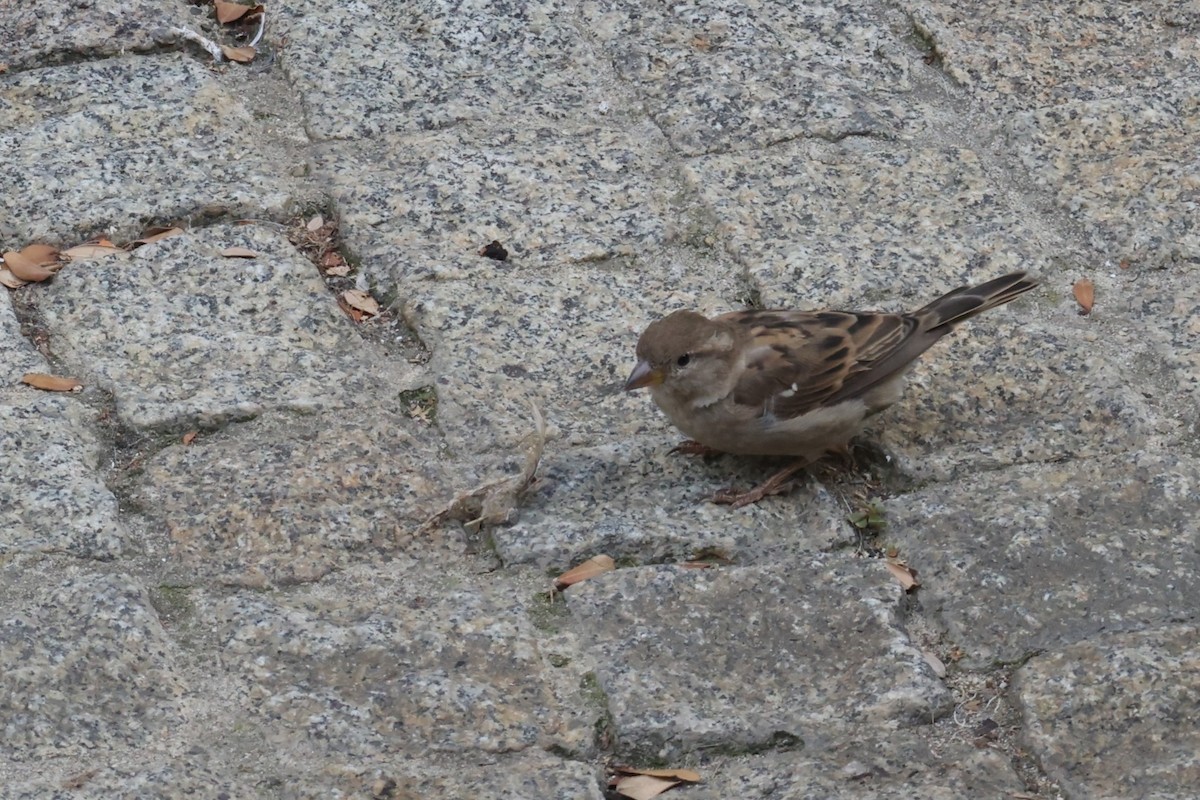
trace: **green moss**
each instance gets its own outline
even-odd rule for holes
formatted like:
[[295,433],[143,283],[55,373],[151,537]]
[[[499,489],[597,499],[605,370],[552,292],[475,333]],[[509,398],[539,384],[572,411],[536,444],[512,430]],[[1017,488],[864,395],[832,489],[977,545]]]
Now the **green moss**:
[[151,591],[151,602],[161,619],[165,622],[177,622],[191,617],[195,611],[195,607],[190,595],[193,587],[187,586],[161,585]]
[[610,711],[607,696],[594,672],[588,672],[581,677],[579,685],[583,701],[588,708],[597,713],[597,719],[593,725],[593,729],[597,746],[600,750],[607,750],[613,741],[615,734],[615,724]]
[[436,420],[438,400],[435,388],[432,384],[399,393],[398,398],[399,410],[409,415],[425,419],[431,422]]
[[871,500],[861,509],[847,517],[847,521],[860,531],[869,532],[878,532],[883,530],[886,526],[885,511],[878,501]]
[[549,634],[558,633],[561,627],[569,617],[570,613],[563,598],[556,592],[538,592],[532,599],[526,610],[527,615],[535,628]]

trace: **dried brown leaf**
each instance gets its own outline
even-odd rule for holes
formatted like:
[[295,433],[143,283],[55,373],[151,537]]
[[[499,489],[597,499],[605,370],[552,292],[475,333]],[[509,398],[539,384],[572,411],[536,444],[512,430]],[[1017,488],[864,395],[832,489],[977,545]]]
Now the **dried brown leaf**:
[[73,261],[80,261],[106,257],[127,255],[126,251],[109,243],[87,243],[70,248],[60,253]]
[[51,266],[58,263],[59,250],[51,245],[36,243],[28,245],[21,250],[20,254],[33,262],[43,266]]
[[673,787],[679,785],[682,781],[665,779],[647,775],[626,775],[615,780],[610,785],[617,793],[632,800],[652,800]]
[[920,582],[916,574],[916,570],[911,568],[904,564],[891,561],[884,563],[888,570],[896,579],[901,585],[906,593],[915,587],[920,586]]
[[250,259],[257,258],[258,252],[239,246],[234,246],[222,250],[220,254],[224,257],[231,258],[243,258]]
[[681,768],[677,769],[640,769],[619,765],[613,767],[614,771],[625,774],[634,775],[646,775],[654,777],[675,779],[682,782],[697,783],[701,781],[701,776],[693,770]]
[[615,561],[607,555],[597,555],[558,576],[555,580],[555,588],[561,591],[575,584],[615,569]]
[[255,48],[247,46],[239,47],[234,47],[222,45],[221,50],[224,56],[229,60],[240,63],[247,63],[253,60],[256,54]]
[[136,246],[145,245],[183,234],[184,230],[178,226],[164,227],[159,226],[149,229],[143,233],[143,237],[131,243]]
[[0,284],[11,289],[16,289],[28,284],[28,282],[16,277],[9,269],[0,269]]
[[15,277],[28,282],[38,282],[47,280],[53,276],[53,272],[35,261],[16,251],[8,251],[3,254],[3,259],[7,268]]
[[543,454],[547,436],[546,423],[539,407],[531,399],[529,403],[535,427],[534,432],[526,437],[524,444],[526,460],[523,469],[518,475],[487,482],[469,491],[461,493],[441,511],[431,517],[422,525],[422,529],[427,529],[447,519],[463,520],[466,527],[476,531],[486,525],[496,525],[508,523],[514,519],[521,501],[535,484],[536,472]]
[[76,392],[82,390],[82,384],[75,378],[55,376],[42,373],[27,373],[21,378],[22,382],[39,389],[57,392]]
[[1090,313],[1093,307],[1094,301],[1094,285],[1091,280],[1084,278],[1075,282],[1072,289],[1074,297],[1081,309],[1081,315],[1086,315]]
[[228,2],[224,0],[215,0],[214,4],[218,21],[224,25],[242,18],[253,13],[260,13],[264,10],[262,5],[249,6]]
[[342,298],[349,307],[356,309],[370,316],[377,316],[380,312],[380,307],[377,301],[368,293],[357,289],[346,290],[342,295]]

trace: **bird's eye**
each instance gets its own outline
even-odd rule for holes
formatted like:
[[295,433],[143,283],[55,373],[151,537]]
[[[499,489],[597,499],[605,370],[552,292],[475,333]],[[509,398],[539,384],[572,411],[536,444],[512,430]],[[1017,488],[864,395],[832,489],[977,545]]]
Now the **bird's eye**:
[[681,367],[687,366],[690,362],[691,358],[691,354],[684,354],[679,357],[676,361],[677,365]]

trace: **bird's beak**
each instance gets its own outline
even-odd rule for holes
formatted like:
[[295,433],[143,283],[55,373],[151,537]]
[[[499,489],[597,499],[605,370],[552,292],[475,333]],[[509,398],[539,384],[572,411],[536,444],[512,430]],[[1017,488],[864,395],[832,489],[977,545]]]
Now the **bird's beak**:
[[637,364],[624,385],[624,391],[634,391],[645,387],[662,383],[665,376],[661,369],[655,369],[645,360],[640,360]]

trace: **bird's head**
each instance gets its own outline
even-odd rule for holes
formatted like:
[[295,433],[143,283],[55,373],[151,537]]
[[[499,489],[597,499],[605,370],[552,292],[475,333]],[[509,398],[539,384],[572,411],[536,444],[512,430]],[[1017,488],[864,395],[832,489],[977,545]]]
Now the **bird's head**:
[[727,385],[737,357],[737,335],[732,326],[690,311],[677,311],[648,326],[639,339],[636,349],[638,362],[624,386],[625,392],[649,387],[652,393],[667,392],[684,401],[704,406],[726,395],[730,389]]

